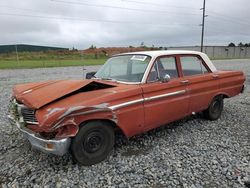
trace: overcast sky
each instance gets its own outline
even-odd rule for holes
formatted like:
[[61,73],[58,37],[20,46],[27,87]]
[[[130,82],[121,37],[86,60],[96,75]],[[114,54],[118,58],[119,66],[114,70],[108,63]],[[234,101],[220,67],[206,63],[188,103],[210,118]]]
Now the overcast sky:
[[[87,48],[92,44],[98,47],[117,46],[139,46],[143,41],[146,46],[177,46],[200,45],[201,28],[199,25],[202,19],[202,13],[201,9],[204,0],[97,0],[0,0],[0,44],[26,44],[43,45],[65,47],[82,49]],[[205,32],[204,45],[226,45],[230,42],[238,43],[242,41],[243,43],[250,42],[250,5],[249,0],[206,0],[206,7],[207,15],[205,23]]]

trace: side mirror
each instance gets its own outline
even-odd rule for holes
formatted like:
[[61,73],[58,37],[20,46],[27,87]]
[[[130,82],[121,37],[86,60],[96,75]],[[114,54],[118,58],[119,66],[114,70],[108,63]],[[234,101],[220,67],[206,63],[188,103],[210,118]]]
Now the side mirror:
[[86,72],[86,77],[84,78],[88,79],[91,79],[96,73],[97,72],[88,72],[87,74]]
[[169,74],[165,74],[164,77],[161,78],[161,81],[164,83],[169,82],[171,78]]

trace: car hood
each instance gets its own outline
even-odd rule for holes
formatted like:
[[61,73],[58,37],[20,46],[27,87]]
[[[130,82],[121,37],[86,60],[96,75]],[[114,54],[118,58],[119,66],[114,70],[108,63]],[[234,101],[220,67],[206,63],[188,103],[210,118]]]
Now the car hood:
[[93,80],[56,80],[54,81],[50,81],[34,83],[30,83],[17,85],[13,88],[13,96],[20,102],[31,108],[36,109],[38,109],[50,103],[68,96],[75,94],[79,92],[85,92],[95,90],[108,88],[116,86],[111,84],[113,83],[105,83]]

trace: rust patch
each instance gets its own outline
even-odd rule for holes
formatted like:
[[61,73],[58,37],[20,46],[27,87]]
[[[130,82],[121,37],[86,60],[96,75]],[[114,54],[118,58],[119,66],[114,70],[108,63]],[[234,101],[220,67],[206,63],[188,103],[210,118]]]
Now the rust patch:
[[[87,114],[98,112],[104,112],[108,111],[112,112],[113,119],[111,119],[115,121],[113,122],[117,122],[117,120],[116,116],[113,115],[114,114],[108,107],[109,104],[107,103],[101,103],[103,104],[95,105],[90,107],[82,106],[78,106],[72,107],[70,108],[66,111],[58,118],[58,122],[52,127],[52,130],[55,130],[64,126],[69,125],[77,125],[76,120],[75,122],[75,117]],[[67,117],[72,117],[72,118],[64,122],[65,118],[69,118]],[[79,111],[81,112],[76,112]]]

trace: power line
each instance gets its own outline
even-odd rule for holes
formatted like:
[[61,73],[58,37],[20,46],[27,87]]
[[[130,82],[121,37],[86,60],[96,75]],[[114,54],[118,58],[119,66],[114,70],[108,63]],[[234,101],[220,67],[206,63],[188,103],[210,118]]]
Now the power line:
[[243,22],[241,23],[248,22],[250,21],[248,20],[247,20],[240,18],[240,19],[235,17],[229,16],[225,14],[223,14],[213,11],[207,11],[210,13],[214,15],[214,14],[218,16],[218,17],[231,19],[232,20],[239,21],[239,20]]
[[0,5],[0,7],[10,9],[18,10],[31,12],[40,13],[45,13],[43,12],[38,10],[23,8],[21,8],[17,7],[19,8],[15,7],[2,5]]
[[[249,36],[249,32],[248,32],[244,30],[231,30],[227,28],[223,27],[224,26],[220,24],[222,23],[213,23],[215,22],[211,23],[208,20],[206,23],[208,26],[206,30],[206,33],[214,33],[218,36],[219,35],[224,35],[222,36],[227,35],[227,36],[232,35],[236,35]],[[217,29],[214,29],[215,28]]]
[[[234,23],[242,25],[246,25],[250,26],[250,24],[248,24],[248,21],[245,21],[241,19],[240,20],[236,18],[222,14],[214,12],[215,11],[205,11],[211,14],[210,15],[209,18],[214,19],[218,21],[217,17],[218,18],[221,18],[219,19],[227,22]],[[25,11],[40,13],[44,13],[44,12],[37,10],[24,8],[14,7],[10,6],[0,5],[0,7],[11,9]],[[120,0],[123,1],[131,1],[129,0]]]
[[[1,7],[4,8],[16,10],[18,10],[26,12],[39,13],[44,14],[44,12],[37,10],[33,9],[21,8],[17,7],[19,8],[15,7],[2,5],[0,5],[0,9]],[[150,23],[148,24],[148,23],[145,24],[151,25],[162,25],[164,24],[160,24]],[[193,25],[191,24],[183,24],[188,26],[189,25]],[[14,14],[18,14],[16,13],[14,12]],[[84,18],[79,18],[82,19]],[[139,24],[142,22],[138,23]],[[13,14],[12,12],[11,14]],[[46,14],[45,16],[47,16]],[[143,22],[142,23],[143,25]]]
[[100,22],[111,23],[128,24],[146,25],[155,25],[167,27],[180,26],[198,26],[194,24],[185,24],[181,23],[171,24],[160,24],[154,23],[138,22],[126,21],[108,20],[89,19],[88,19],[77,17],[56,17],[48,16],[36,15],[24,14],[6,13],[0,13],[0,15],[11,16],[25,17],[32,18],[50,19],[63,20],[69,20],[87,22]]
[[228,18],[225,16],[221,17],[223,16],[210,15],[209,17],[213,19],[219,20],[217,18],[221,19],[220,20],[220,21],[224,21],[228,22],[242,25],[246,25],[250,26],[250,24],[247,22],[242,22],[238,20]]
[[[163,4],[153,3],[149,2],[134,0],[120,0],[121,2],[125,2],[138,4],[147,5],[151,5],[159,7],[161,7],[166,6]],[[240,20],[239,19],[234,17],[219,13],[214,11],[206,10],[206,12],[207,12],[214,15],[215,14],[219,16],[217,17],[224,18],[230,18],[232,20],[238,21]],[[196,8],[185,6],[166,5],[168,7],[176,8],[196,10],[198,11],[198,9]],[[78,0],[76,1],[67,1],[67,3],[76,4],[83,2]],[[53,1],[61,2],[61,1],[65,2],[65,0],[50,0]],[[240,19],[241,21],[248,22],[248,20],[244,20]],[[193,14],[196,15],[200,15],[198,12],[197,14]],[[152,10],[157,12],[159,11],[157,10]],[[92,5],[94,6],[98,6],[100,5]],[[241,22],[242,24],[246,24],[242,22]],[[87,0],[86,0],[84,1],[89,1]],[[102,5],[99,6],[103,6],[104,5]],[[122,6],[121,8],[123,8]],[[176,13],[175,11],[174,13]],[[92,0],[91,1],[92,3]],[[166,12],[167,14],[167,11]]]
[[[208,27],[208,29],[206,29],[206,33],[216,33],[217,36],[218,34],[225,35],[231,35],[229,34],[238,35],[249,36],[249,32],[245,32],[245,33],[241,31],[234,31],[232,32],[231,30],[224,28],[226,27],[221,27],[221,24],[216,24],[216,29],[213,29]],[[207,21],[207,25],[210,25],[209,21],[208,23]],[[215,26],[214,23],[210,26]]]
[[[163,7],[163,4],[152,3],[150,2],[145,2],[133,0],[121,0],[122,2],[126,2],[133,3],[137,4],[150,5],[158,7]],[[186,9],[199,10],[197,9],[192,7],[180,6],[167,5],[167,7],[175,8]]]
[[[221,16],[219,16],[224,14],[219,14],[215,12],[211,11],[207,11],[207,12],[212,13],[214,13],[209,15],[209,19],[216,20],[218,22],[225,21],[223,22],[233,23],[246,26],[250,26],[250,24],[247,23],[249,22],[240,22],[244,20],[241,19],[241,20],[231,17],[226,16],[228,15]],[[25,11],[38,13],[42,13],[43,14],[44,12],[38,10],[23,8],[19,8],[10,6],[0,5],[0,7],[11,9]],[[153,23],[150,23],[150,25],[153,25]],[[161,24],[155,24],[158,25],[163,25]],[[216,14],[218,15],[213,15]],[[125,0],[121,0],[123,1]],[[82,17],[81,19],[83,19]],[[189,25],[188,23],[187,25]]]
[[[246,24],[245,22],[250,22],[247,20],[242,20],[241,18],[240,21],[244,21],[243,22],[239,22],[239,20],[239,19],[238,19],[234,17],[219,13],[214,11],[208,11],[210,10],[206,11],[207,12],[214,15],[214,14],[219,15],[217,16],[223,19],[224,18],[225,20],[225,18],[229,20],[228,18],[231,18],[229,19],[234,20],[239,23]],[[129,2],[139,4],[146,4],[155,6],[159,7],[163,7],[165,5],[161,4],[158,4],[149,2],[145,2],[134,0],[120,0],[123,2]],[[186,9],[199,10],[197,9],[192,7],[180,6],[167,5],[167,7],[178,8]]]
[[231,33],[237,34],[246,35],[248,36],[249,34],[250,28],[245,29],[245,27],[243,31],[242,29],[234,30],[230,29],[233,28],[229,25],[226,25],[229,27],[225,27],[227,26],[220,24],[222,23],[217,20],[213,21],[211,21],[207,20],[206,23],[208,25],[208,29],[211,33],[212,30],[214,32],[219,31],[221,32],[222,30],[224,34]]
[[[51,0],[51,1],[60,3],[71,4],[81,5],[88,6],[104,8],[109,8],[116,9],[133,11],[137,11],[145,13],[152,12],[163,14],[177,14],[178,16],[195,15],[193,16],[200,15],[200,13],[188,13],[178,12],[159,10],[146,9],[132,8],[124,7],[107,5],[99,4],[92,4],[80,1],[75,1],[57,0]],[[236,20],[235,18],[227,16],[227,15],[220,14],[216,12],[212,11],[207,11],[210,12],[213,14],[217,14],[217,16],[215,15],[210,15],[213,17],[218,17],[221,19],[230,21],[235,23],[247,25],[249,24],[241,22],[237,21],[233,21]],[[154,4],[161,7],[164,5],[152,3],[147,2],[143,2],[135,0],[121,0],[121,1],[138,3],[141,4]],[[175,6],[181,8],[186,8],[184,7],[183,7]],[[188,9],[190,9],[190,7],[185,7]],[[229,19],[230,18],[232,19]]]
[[[139,24],[152,25],[158,25],[165,26],[167,25],[161,24],[151,23],[147,23],[139,22],[141,23],[135,22],[124,21],[106,20],[82,20],[83,18],[70,17],[66,18],[60,18],[44,16],[28,15],[21,15],[23,16],[30,17],[28,16],[34,17],[34,16],[42,18],[51,19],[71,20],[77,20],[81,19],[82,22],[83,21],[89,21],[104,22],[121,23]],[[226,16],[227,15],[221,16],[219,15],[224,15],[211,11],[207,11],[214,14],[217,14],[217,16],[215,15],[210,15],[209,18],[210,19],[216,20],[218,22],[225,21],[223,22],[234,23],[241,25],[250,26],[247,22],[241,22],[242,20],[243,19],[239,20],[235,18]],[[9,9],[13,9],[17,10],[34,12],[39,13],[44,13],[42,12],[37,10],[24,8],[19,8],[15,7],[7,6],[0,5],[0,7],[8,8]],[[182,24],[182,23],[178,25],[196,26],[195,25],[189,24]],[[3,13],[6,15],[12,13]],[[20,14],[16,16],[21,16]],[[178,24],[174,24],[172,25],[176,25]],[[121,0],[123,1],[125,0]],[[221,19],[218,19],[219,18]]]
[[[0,13],[0,15],[13,16],[31,17],[49,19],[66,20],[74,20],[98,22],[103,22],[120,23],[130,24],[149,25],[167,26],[169,27],[178,25],[191,26],[196,26],[195,24],[177,23],[172,23],[171,25],[163,24],[152,23],[138,22],[125,21],[109,20],[98,20],[88,19],[81,17],[60,17],[55,17],[40,15],[31,15],[15,13],[11,13],[7,12],[9,13]],[[17,10],[39,13],[45,14],[44,13],[44,12],[37,10],[34,9],[20,8],[10,6],[0,5],[0,7]]]
[[174,12],[170,11],[158,10],[146,9],[132,8],[117,6],[108,5],[100,4],[94,4],[82,2],[71,1],[57,0],[51,0],[51,1],[60,3],[71,4],[81,5],[88,6],[104,8],[108,8],[124,10],[134,11],[145,12],[143,13],[147,12],[145,13],[151,12],[155,12],[159,14],[168,14],[172,13],[170,14],[187,15],[199,15],[201,14],[192,13]]
[[[161,7],[161,8],[166,5],[162,4],[161,4],[149,2],[142,1],[132,0],[120,0],[120,2],[126,2],[131,3],[144,5],[148,5],[152,6]],[[198,10],[200,9],[196,8],[183,6],[167,5],[167,7],[175,8],[186,9],[191,9],[199,11]],[[77,0],[77,2],[81,2],[83,1]],[[91,2],[93,1],[91,0],[90,0]],[[84,0],[87,1],[89,0]]]

